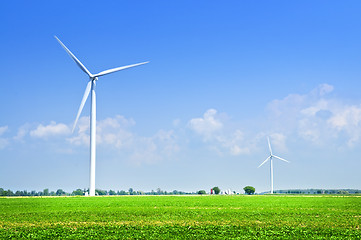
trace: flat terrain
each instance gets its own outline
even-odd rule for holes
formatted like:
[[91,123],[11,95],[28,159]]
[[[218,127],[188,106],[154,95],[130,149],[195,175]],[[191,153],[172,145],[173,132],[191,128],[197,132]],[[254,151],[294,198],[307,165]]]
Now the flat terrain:
[[111,239],[361,239],[361,197],[353,196],[287,196],[283,195],[263,196],[128,196],[106,197],[42,197],[0,198],[0,239],[18,238],[37,239],[76,239],[80,238]]

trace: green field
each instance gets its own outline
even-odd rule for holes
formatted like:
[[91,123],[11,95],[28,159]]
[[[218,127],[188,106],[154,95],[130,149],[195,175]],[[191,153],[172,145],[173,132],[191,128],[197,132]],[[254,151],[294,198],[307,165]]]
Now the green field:
[[353,196],[287,196],[283,195],[253,196],[233,195],[235,196],[127,196],[105,197],[34,197],[0,198],[0,239],[76,239],[80,238],[87,239],[91,238],[100,239],[361,239],[361,197]]

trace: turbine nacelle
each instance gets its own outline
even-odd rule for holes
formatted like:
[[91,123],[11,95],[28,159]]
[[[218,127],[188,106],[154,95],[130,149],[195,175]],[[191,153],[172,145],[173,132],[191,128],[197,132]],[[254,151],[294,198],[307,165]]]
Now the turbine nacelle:
[[267,137],[269,150],[270,152],[270,154],[268,158],[258,166],[258,168],[262,166],[264,164],[269,160],[272,160],[272,158],[276,158],[280,160],[284,161],[288,163],[291,163],[287,160],[282,158],[275,155],[273,155],[271,146],[270,142],[269,137]]

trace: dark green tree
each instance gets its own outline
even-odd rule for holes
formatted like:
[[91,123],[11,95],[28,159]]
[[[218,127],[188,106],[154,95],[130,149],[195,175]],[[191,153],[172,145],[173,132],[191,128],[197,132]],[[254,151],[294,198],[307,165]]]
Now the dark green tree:
[[128,195],[126,194],[128,193],[123,190],[119,191],[116,193],[119,195]]
[[61,196],[66,194],[65,191],[61,190],[63,189],[58,189],[56,192],[57,197],[58,196]]
[[159,188],[157,188],[157,195],[163,195],[165,193]]
[[247,186],[242,189],[244,190],[246,194],[250,195],[255,193],[255,188],[251,186]]
[[14,193],[9,189],[6,191],[4,191],[4,196],[14,196]]
[[220,188],[216,186],[217,187],[213,187],[213,189],[212,187],[214,194],[219,194],[220,192]]
[[206,194],[206,191],[204,190],[200,190],[196,193],[200,195]]
[[84,195],[84,193],[82,189],[76,189],[78,190],[74,190],[72,193],[72,195],[80,196]]
[[43,196],[49,196],[50,194],[49,193],[49,189],[44,189],[43,192]]
[[95,190],[96,194],[97,195],[101,196],[102,195],[107,195],[107,191],[105,190],[97,189]]
[[16,191],[15,194],[15,196],[23,196],[23,192],[21,191]]

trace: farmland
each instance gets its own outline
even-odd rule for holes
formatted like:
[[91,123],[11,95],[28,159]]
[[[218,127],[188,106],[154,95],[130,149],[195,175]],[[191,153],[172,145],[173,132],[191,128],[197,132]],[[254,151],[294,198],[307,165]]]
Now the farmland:
[[0,198],[0,239],[18,238],[37,239],[43,238],[54,239],[70,239],[85,238],[108,239],[265,239],[269,238],[276,239],[361,239],[361,196],[303,196],[295,195],[251,196],[235,195],[233,196],[143,196],[99,197],[38,197]]

